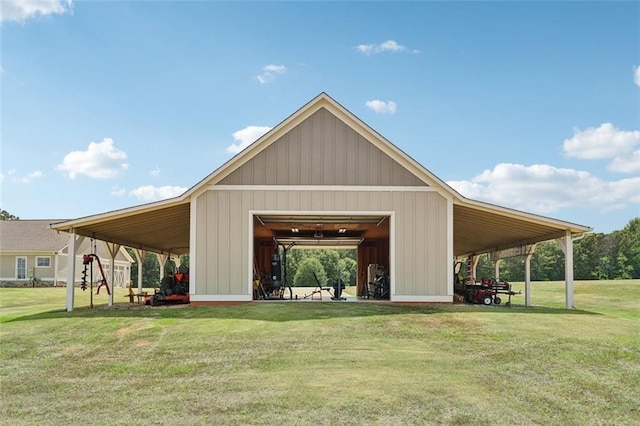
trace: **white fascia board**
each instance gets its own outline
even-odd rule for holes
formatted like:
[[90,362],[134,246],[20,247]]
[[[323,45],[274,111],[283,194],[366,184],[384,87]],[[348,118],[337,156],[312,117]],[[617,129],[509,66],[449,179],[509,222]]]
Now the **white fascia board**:
[[21,250],[23,251],[10,250],[4,251],[0,250],[0,255],[8,255],[31,256],[50,256],[54,255],[58,252],[56,251],[33,251]]
[[303,210],[250,210],[249,212],[250,216],[257,215],[277,215],[286,216],[291,215],[302,216],[306,215],[313,216],[317,215],[328,216],[351,216],[355,217],[360,216],[371,216],[375,215],[380,216],[391,216],[395,213],[392,211],[335,211],[324,210],[320,211],[316,210],[309,211]]
[[438,188],[426,186],[350,186],[312,185],[212,185],[206,187],[207,190],[216,191],[327,191],[372,192],[441,192]]
[[[121,246],[119,250],[121,254],[125,257],[127,263],[135,263],[135,261],[130,255],[124,246]],[[124,262],[126,261],[120,260],[116,260],[116,263],[120,262]]]

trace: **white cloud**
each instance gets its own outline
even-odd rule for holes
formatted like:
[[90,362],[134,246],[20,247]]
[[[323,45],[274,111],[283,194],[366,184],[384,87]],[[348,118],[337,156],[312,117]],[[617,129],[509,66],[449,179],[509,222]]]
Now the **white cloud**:
[[634,68],[634,83],[638,86],[640,87],[640,66]]
[[367,107],[379,114],[395,114],[397,106],[394,101],[386,101],[388,102],[377,100],[371,100],[364,103]]
[[149,172],[150,175],[155,177],[159,176],[160,172],[159,166],[158,168],[157,165],[154,169]]
[[22,177],[16,177],[12,178],[12,182],[24,183],[26,184],[31,182],[35,179],[37,179],[43,177],[43,175],[41,171],[33,171]]
[[608,169],[612,171],[626,173],[632,173],[640,171],[640,148],[626,155],[617,157],[612,160],[612,162],[608,165]]
[[44,175],[41,171],[37,170],[32,172],[30,172],[23,176],[16,175],[16,169],[11,169],[5,173],[0,172],[0,183],[7,179],[11,180],[9,181],[15,183],[27,184],[31,182],[36,179],[42,178]]
[[144,185],[130,191],[129,194],[141,200],[149,202],[161,200],[176,197],[184,193],[189,188],[176,186],[169,186],[155,187],[151,185]]
[[421,52],[416,49],[409,49],[405,46],[400,44],[393,40],[388,40],[384,42],[379,44],[362,44],[354,47],[355,50],[365,55],[368,55],[385,52],[408,52],[416,54]]
[[264,67],[263,66],[263,71],[268,72],[272,72],[282,74],[286,72],[286,67],[283,65],[277,65],[271,64]]
[[467,197],[517,209],[542,214],[549,214],[565,208],[577,207],[588,208],[595,208],[605,211],[615,208],[622,208],[629,204],[640,204],[640,177],[625,179],[613,182],[607,182],[593,176],[589,172],[538,164],[529,166],[517,164],[502,163],[495,166],[493,170],[486,170],[469,181],[451,181],[447,183],[463,195]]
[[0,21],[15,21],[22,22],[30,18],[38,16],[43,16],[53,14],[63,14],[72,12],[73,0],[1,0],[0,15]]
[[232,134],[233,138],[239,143],[234,143],[226,148],[227,152],[235,154],[241,151],[270,130],[271,130],[271,127],[265,126],[249,126],[237,131]]
[[640,131],[623,131],[614,127],[612,123],[604,123],[597,128],[592,127],[583,131],[579,129],[574,129],[574,137],[564,140],[563,147],[565,154],[570,157],[585,159],[613,159],[608,167],[609,170],[617,172],[631,172],[640,171]]
[[125,195],[126,193],[126,188],[117,186],[113,186],[110,194],[114,196],[120,197]]
[[90,142],[86,151],[73,151],[67,154],[63,159],[62,163],[56,166],[56,169],[65,172],[70,179],[75,179],[76,176],[82,174],[92,178],[106,179],[118,176],[120,172],[128,168],[128,164],[122,161],[128,157],[126,153],[115,148],[112,138],[106,138],[100,143]]
[[264,84],[274,80],[277,74],[282,74],[286,73],[286,67],[283,65],[268,64],[262,68],[262,74],[256,76],[256,79],[262,84]]

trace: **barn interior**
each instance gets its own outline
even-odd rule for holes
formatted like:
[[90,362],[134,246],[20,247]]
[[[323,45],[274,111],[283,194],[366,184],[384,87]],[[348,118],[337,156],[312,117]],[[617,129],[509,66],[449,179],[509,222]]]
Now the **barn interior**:
[[389,257],[390,238],[390,217],[383,215],[346,216],[342,215],[271,215],[262,214],[253,216],[253,224],[255,267],[262,273],[270,274],[272,269],[272,258],[277,244],[286,247],[341,249],[357,249],[357,290],[360,295],[368,281],[368,265],[382,265],[388,272],[390,264]]

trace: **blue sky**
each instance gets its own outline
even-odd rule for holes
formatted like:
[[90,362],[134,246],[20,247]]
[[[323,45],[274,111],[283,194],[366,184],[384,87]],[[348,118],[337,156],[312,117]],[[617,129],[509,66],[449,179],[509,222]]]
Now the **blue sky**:
[[273,2],[0,0],[1,55],[0,60],[1,118],[0,207],[24,219],[81,217],[179,195],[232,157],[233,153],[278,123],[321,92],[325,92],[436,175],[468,197],[586,225],[602,233],[622,228],[633,217],[640,216],[640,3],[524,2],[351,2]]

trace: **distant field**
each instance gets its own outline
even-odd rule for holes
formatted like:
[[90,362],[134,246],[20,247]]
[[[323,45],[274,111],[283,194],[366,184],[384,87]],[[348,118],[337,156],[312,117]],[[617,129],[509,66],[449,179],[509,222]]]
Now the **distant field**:
[[117,307],[107,308],[105,295],[95,297],[96,309],[88,309],[89,293],[76,290],[76,310],[65,313],[66,288],[0,289],[0,393],[0,424],[161,424],[165,425],[258,424],[482,424],[486,425],[539,424],[640,424],[640,280],[575,283],[575,310],[564,310],[564,282],[532,283],[532,308],[523,307],[524,295],[514,296],[512,307],[471,305],[411,306],[370,303],[318,302],[265,302],[219,307],[130,307],[122,291],[116,295]]

